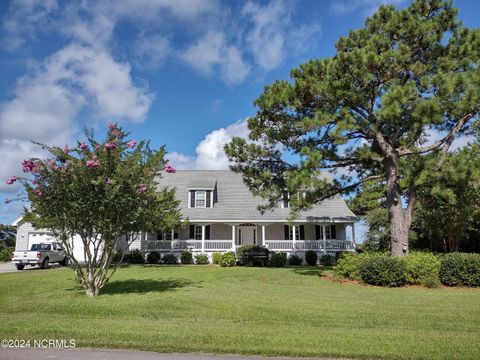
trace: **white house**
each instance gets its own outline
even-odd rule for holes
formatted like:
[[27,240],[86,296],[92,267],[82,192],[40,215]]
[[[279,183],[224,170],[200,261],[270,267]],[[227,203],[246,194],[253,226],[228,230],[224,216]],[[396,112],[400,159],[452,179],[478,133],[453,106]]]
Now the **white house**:
[[[256,207],[263,203],[263,199],[252,195],[239,174],[226,170],[180,170],[175,173],[164,173],[159,182],[160,187],[168,186],[176,188],[176,195],[180,202],[182,217],[189,220],[189,226],[182,229],[173,229],[165,233],[144,233],[130,245],[130,250],[137,249],[143,251],[178,252],[189,249],[193,252],[208,253],[233,251],[241,245],[250,244],[262,245],[273,251],[282,251],[290,253],[301,253],[308,250],[315,250],[319,255],[341,251],[353,251],[355,247],[355,222],[359,220],[350,210],[341,196],[325,200],[308,211],[301,212],[294,222],[288,223],[290,211],[287,199],[279,204],[277,208],[262,215]],[[12,224],[17,226],[17,250],[29,249],[29,244],[43,240],[48,240],[50,236],[47,231],[36,230],[29,224],[18,219]],[[77,255],[81,258],[83,251],[80,239],[74,240]]]

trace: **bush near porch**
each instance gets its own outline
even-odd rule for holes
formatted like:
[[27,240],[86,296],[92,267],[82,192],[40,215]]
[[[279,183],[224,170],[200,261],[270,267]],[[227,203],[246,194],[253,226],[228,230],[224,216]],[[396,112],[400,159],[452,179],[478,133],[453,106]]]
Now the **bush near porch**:
[[[102,295],[94,299],[85,297],[68,268],[0,274],[0,332],[3,338],[28,338],[75,339],[78,347],[122,348],[166,352],[257,354],[263,355],[368,359],[477,359],[480,352],[480,289],[373,288],[322,280],[319,276],[321,270],[313,267],[256,268],[248,267],[221,268],[214,266],[166,266],[132,265],[118,270],[115,277],[105,287]],[[47,318],[49,326],[38,326]]]

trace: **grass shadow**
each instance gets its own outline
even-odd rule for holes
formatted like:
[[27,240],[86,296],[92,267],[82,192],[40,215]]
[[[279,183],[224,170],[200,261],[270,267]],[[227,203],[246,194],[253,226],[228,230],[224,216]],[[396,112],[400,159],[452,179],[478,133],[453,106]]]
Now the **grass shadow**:
[[292,267],[290,268],[295,274],[299,275],[314,276],[322,276],[322,273],[323,275],[325,269],[314,267]]
[[130,279],[126,280],[118,280],[107,283],[101,291],[102,295],[126,294],[130,294],[132,293],[139,294],[151,292],[162,292],[173,291],[193,284],[190,280],[184,279],[165,279],[161,280],[149,279]]

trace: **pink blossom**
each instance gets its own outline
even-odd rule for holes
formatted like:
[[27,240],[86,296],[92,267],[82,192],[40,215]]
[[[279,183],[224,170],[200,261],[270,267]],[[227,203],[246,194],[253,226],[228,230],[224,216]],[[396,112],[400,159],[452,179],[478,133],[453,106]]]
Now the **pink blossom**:
[[112,150],[116,148],[116,144],[114,143],[112,143],[108,142],[110,143],[105,143],[105,148],[109,150]]
[[40,197],[44,196],[43,195],[43,192],[41,191],[39,187],[36,187],[34,190],[35,193]]
[[91,159],[93,160],[87,160],[86,162],[86,166],[90,168],[93,167],[98,166],[100,165],[100,161],[96,159]]
[[79,147],[81,150],[85,150],[88,149],[88,145],[86,143],[82,142],[83,143],[80,143]]
[[18,178],[16,176],[13,176],[9,177],[6,181],[6,182],[8,185],[12,185]]
[[120,131],[117,129],[113,129],[112,128],[111,133],[114,137],[118,137],[122,135],[121,131]]
[[134,148],[136,146],[137,142],[134,140],[129,140],[131,141],[127,142],[127,146],[131,148]]
[[106,184],[111,185],[113,184],[113,180],[109,178],[109,179],[106,180]]
[[116,126],[116,124],[110,123],[109,122],[108,127],[110,130],[111,130],[115,128]]
[[147,187],[142,183],[141,185],[140,183],[140,186],[138,190],[138,193],[145,193],[147,191]]
[[27,173],[31,171],[33,171],[32,170],[34,166],[33,161],[29,160],[23,160],[22,163],[23,172]]
[[41,170],[41,167],[39,162],[35,162],[33,167],[32,168],[32,173],[36,175],[40,174]]
[[167,165],[164,167],[164,171],[168,173],[176,173],[176,169],[169,165]]

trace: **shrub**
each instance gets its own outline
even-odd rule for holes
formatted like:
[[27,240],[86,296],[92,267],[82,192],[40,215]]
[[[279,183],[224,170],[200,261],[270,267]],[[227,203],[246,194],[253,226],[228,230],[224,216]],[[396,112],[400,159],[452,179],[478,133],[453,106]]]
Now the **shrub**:
[[272,253],[270,258],[269,265],[275,267],[284,267],[287,263],[287,255],[285,252],[281,252],[275,253],[276,252]]
[[228,252],[221,255],[220,266],[223,267],[232,267],[236,265],[236,257],[234,252]]
[[436,278],[437,280],[439,276],[440,262],[439,258],[435,255],[431,253],[425,252],[412,252],[407,256],[402,259],[405,261],[406,279],[407,283],[414,284],[425,284],[426,279]]
[[220,264],[222,256],[222,253],[216,252],[215,251],[212,255],[212,263],[215,264]]
[[378,254],[366,252],[360,253],[351,252],[343,254],[338,260],[335,270],[336,275],[346,278],[356,280],[360,280],[360,270],[365,261],[369,259],[374,256],[378,256]]
[[367,284],[394,287],[405,285],[406,279],[405,263],[402,259],[383,255],[379,255],[366,260],[363,264],[360,270],[360,275],[363,282]]
[[480,286],[480,254],[454,253],[450,253],[441,257],[441,262],[439,274],[442,283],[449,286],[469,286],[473,287]]
[[13,248],[5,248],[0,251],[0,262],[6,262],[11,261],[12,255],[12,254],[14,250]]
[[191,264],[193,261],[193,256],[191,252],[187,251],[183,251],[181,254],[180,259],[181,263],[184,264]]
[[147,263],[152,264],[156,264],[160,261],[161,257],[160,253],[156,251],[151,251],[147,256]]
[[199,254],[195,256],[195,263],[198,265],[202,265],[209,264],[208,254]]
[[178,259],[176,255],[171,253],[169,254],[167,254],[162,257],[162,262],[165,264],[170,264],[170,265],[174,264],[178,264]]
[[342,258],[346,255],[352,253],[349,251],[337,251],[335,254],[335,263],[338,263],[338,260]]
[[329,254],[326,254],[320,257],[320,264],[324,265],[331,266],[335,265],[335,258],[334,256]]
[[303,258],[297,255],[293,254],[289,257],[288,261],[289,265],[301,265],[303,261]]
[[122,259],[122,252],[120,251],[116,251],[113,256],[112,259],[112,264],[116,264],[120,262],[121,259],[122,261],[122,262],[127,263],[129,262],[129,254],[125,253],[125,254]]
[[440,281],[437,274],[437,276],[429,276],[423,279],[423,280],[422,284],[429,288],[438,288],[440,285]]
[[264,247],[257,245],[242,245],[237,250],[237,257],[240,265],[249,266],[267,266],[269,259],[269,250]]
[[308,265],[313,266],[317,264],[318,256],[316,252],[312,250],[309,250],[305,252],[305,260]]
[[128,256],[128,262],[134,264],[144,264],[145,262],[145,254],[138,249],[134,249]]

